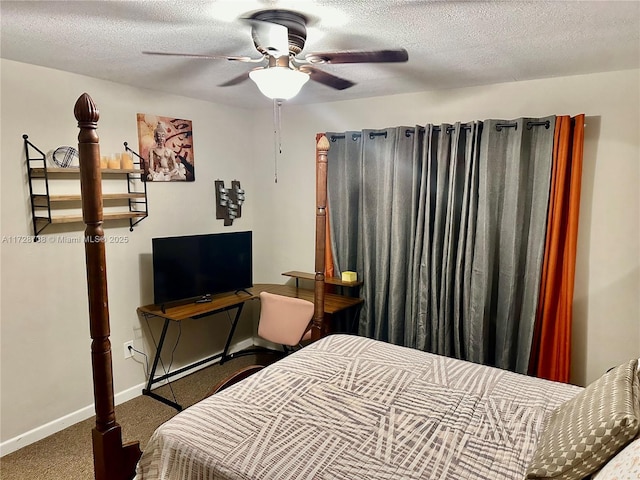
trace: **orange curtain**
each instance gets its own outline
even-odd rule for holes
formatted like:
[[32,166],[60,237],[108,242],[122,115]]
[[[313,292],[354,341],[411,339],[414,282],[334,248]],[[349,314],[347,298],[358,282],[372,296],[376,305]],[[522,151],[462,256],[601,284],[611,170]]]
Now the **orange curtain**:
[[551,185],[545,250],[538,307],[537,311],[529,373],[538,377],[568,383],[570,371],[572,311],[579,209],[582,171],[585,115],[581,114],[573,118],[566,116],[557,116],[555,129]]

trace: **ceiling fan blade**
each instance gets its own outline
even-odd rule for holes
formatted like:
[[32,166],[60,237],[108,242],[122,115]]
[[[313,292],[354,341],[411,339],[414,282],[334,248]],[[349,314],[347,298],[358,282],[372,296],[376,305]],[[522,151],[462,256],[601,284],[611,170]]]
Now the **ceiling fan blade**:
[[245,62],[262,62],[264,58],[254,59],[244,56],[232,56],[218,55],[196,54],[184,53],[166,52],[144,51],[141,53],[148,55],[171,56],[185,57],[192,58],[204,59],[223,60]]
[[289,56],[288,28],[283,25],[251,18],[244,19],[252,25],[252,37],[257,49],[275,57],[285,56]]
[[241,83],[250,78],[249,76],[249,72],[246,72],[233,78],[221,84],[217,85],[218,87],[222,87],[233,86]]
[[309,66],[303,66],[298,69],[305,73],[309,74],[311,80],[312,80],[338,90],[343,90],[351,87],[355,85],[355,83]]
[[349,51],[322,53],[310,53],[305,56],[306,61],[310,63],[328,63],[333,64],[356,63],[369,63],[392,62],[404,62],[408,61],[408,52],[404,49],[397,49],[395,50],[361,51]]

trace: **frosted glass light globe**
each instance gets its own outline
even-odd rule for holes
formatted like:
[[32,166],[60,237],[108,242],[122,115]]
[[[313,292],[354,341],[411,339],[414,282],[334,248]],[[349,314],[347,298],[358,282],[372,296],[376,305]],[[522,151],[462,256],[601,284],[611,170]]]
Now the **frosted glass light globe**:
[[286,100],[292,98],[299,93],[302,87],[309,79],[309,75],[305,73],[285,67],[276,66],[274,67],[254,70],[249,73],[250,78],[254,81],[262,93],[269,98]]

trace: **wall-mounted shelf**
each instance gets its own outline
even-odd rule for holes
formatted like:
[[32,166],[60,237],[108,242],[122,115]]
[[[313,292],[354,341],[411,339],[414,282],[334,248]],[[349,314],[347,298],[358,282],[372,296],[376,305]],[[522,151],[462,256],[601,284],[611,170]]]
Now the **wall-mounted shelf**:
[[[51,167],[47,165],[45,153],[28,140],[28,135],[23,135],[25,145],[31,204],[34,236],[37,237],[49,224],[66,224],[83,222],[82,214],[64,214],[56,213],[56,209],[79,207],[81,201],[80,193],[50,194],[50,182],[65,178],[80,179],[80,169],[76,167]],[[129,219],[130,230],[148,215],[146,184],[142,178],[144,171],[140,167],[131,169],[101,169],[101,175],[107,179],[126,178],[127,191],[120,193],[106,193],[102,195],[103,202],[117,205],[126,203],[128,210],[118,211],[104,211],[103,216],[103,221]],[[134,166],[140,166],[140,162],[134,162]]]
[[[46,207],[46,202],[48,201],[52,203],[57,202],[73,202],[81,200],[81,196],[73,194],[71,195],[53,195],[47,196],[43,194],[36,194],[32,196],[34,202],[40,203],[38,206]],[[145,197],[144,193],[124,193],[120,194],[103,194],[103,200],[129,199],[140,198],[144,199]]]
[[[47,176],[53,176],[74,175],[79,176],[80,170],[78,167],[69,167],[65,168],[59,167],[36,167],[30,169],[33,178],[44,178]],[[117,174],[117,175],[130,174],[143,174],[143,169],[101,169],[102,175]],[[31,159],[34,160],[41,160],[39,159]]]

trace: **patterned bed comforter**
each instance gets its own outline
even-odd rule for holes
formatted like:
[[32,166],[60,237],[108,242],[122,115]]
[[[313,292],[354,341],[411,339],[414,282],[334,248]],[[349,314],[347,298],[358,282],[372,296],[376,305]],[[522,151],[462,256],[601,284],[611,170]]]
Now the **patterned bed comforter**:
[[241,382],[185,410],[158,428],[151,438],[137,466],[136,480],[254,479],[265,480],[310,479],[335,480],[358,479],[519,480],[523,478],[545,419],[553,408],[578,393],[582,388],[542,380],[355,336],[333,335],[316,342]]

